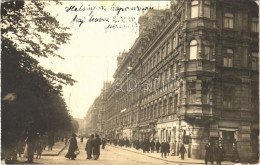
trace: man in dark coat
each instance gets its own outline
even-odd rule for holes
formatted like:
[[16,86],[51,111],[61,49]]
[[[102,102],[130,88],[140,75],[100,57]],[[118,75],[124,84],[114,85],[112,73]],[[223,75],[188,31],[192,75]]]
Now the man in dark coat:
[[100,151],[101,139],[100,140],[99,135],[96,134],[95,137],[93,145],[94,144],[93,148],[94,146],[93,150],[93,154],[94,160],[97,160],[98,159],[100,155]]
[[183,143],[181,147],[180,146],[180,151],[179,151],[181,154],[181,159],[184,160],[184,154],[187,152],[185,147]]
[[217,164],[221,164],[222,158],[222,151],[219,145],[218,141],[217,140],[213,149],[214,154],[214,158]]
[[206,149],[205,156],[205,163],[206,165],[208,161],[209,162],[212,164],[214,163],[213,153],[213,149],[210,143],[207,143],[205,146],[205,151]]
[[159,153],[159,149],[161,145],[159,141],[157,141],[156,144],[156,149],[157,153]]
[[87,153],[87,159],[91,159],[92,157],[93,145],[94,135],[92,134],[88,140],[86,144],[85,150]]
[[155,144],[154,139],[150,144],[151,149],[151,153],[155,152],[154,151]]
[[78,148],[76,137],[76,134],[72,134],[72,138],[70,140],[69,148],[67,154],[66,153],[65,157],[70,159],[72,160],[75,160],[76,156],[76,154],[74,153]]
[[166,159],[167,147],[166,142],[165,141],[161,143],[161,155],[163,159],[163,154]]
[[54,144],[54,136],[53,132],[50,132],[48,135],[48,150],[52,151]]

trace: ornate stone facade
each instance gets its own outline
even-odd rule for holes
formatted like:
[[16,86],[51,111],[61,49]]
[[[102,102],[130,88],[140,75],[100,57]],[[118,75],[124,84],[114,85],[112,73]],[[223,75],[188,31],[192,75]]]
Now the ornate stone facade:
[[203,158],[205,153],[204,146],[209,140],[220,140],[226,151],[226,156],[230,157],[233,142],[237,142],[239,154],[242,160],[251,160],[257,158],[258,150],[259,116],[258,111],[259,107],[258,82],[259,77],[258,60],[258,31],[259,27],[258,20],[258,13],[259,7],[254,1],[218,1],[214,0],[190,1],[172,1],[170,9],[162,10],[150,10],[139,19],[139,36],[130,50],[121,54],[118,58],[118,67],[114,75],[115,80],[106,91],[106,98],[104,104],[104,126],[102,130],[108,138],[123,138],[143,140],[147,138],[161,141],[165,140],[171,142],[171,153],[178,154],[180,145],[184,143],[188,152],[188,156],[195,158]]

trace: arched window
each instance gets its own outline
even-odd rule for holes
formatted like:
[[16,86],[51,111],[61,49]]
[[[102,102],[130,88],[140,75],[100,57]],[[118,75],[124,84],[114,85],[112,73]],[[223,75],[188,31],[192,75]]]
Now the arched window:
[[190,43],[190,60],[196,59],[197,57],[197,41],[196,40],[192,40]]
[[224,16],[224,27],[227,28],[233,29],[234,21],[234,15],[231,13],[225,13]]
[[204,59],[209,60],[210,56],[210,51],[209,40],[208,42],[207,40],[203,42],[204,48]]
[[198,17],[199,9],[199,4],[198,0],[193,0],[191,3],[191,18],[197,18]]

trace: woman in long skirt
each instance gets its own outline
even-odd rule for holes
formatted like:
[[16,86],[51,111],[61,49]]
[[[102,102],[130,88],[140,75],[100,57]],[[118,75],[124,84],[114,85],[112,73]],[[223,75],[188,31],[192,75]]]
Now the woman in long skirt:
[[72,134],[72,138],[70,140],[69,148],[67,154],[66,153],[65,157],[73,160],[76,158],[76,154],[74,153],[78,147],[76,138],[76,134]]

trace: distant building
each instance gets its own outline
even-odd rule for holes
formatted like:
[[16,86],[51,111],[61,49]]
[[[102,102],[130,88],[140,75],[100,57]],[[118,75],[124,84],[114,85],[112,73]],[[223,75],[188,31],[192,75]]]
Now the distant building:
[[[258,59],[259,45],[259,23],[258,16],[259,6],[252,0],[231,1],[210,0],[196,1],[184,0],[182,1],[172,1],[170,9],[163,10],[150,10],[139,19],[139,36],[130,50],[121,54],[118,58],[118,66],[114,76],[115,80],[106,91],[105,99],[102,103],[102,132],[109,138],[127,138],[131,140],[137,140],[152,139],[161,141],[165,140],[171,143],[171,152],[177,154],[180,146],[183,142],[188,152],[188,156],[194,158],[203,158],[205,153],[204,147],[207,142],[217,140],[221,142],[226,152],[226,157],[232,157],[232,143],[237,143],[239,153],[242,161],[258,160],[259,116],[259,63]],[[91,108],[88,113],[92,112]]]

